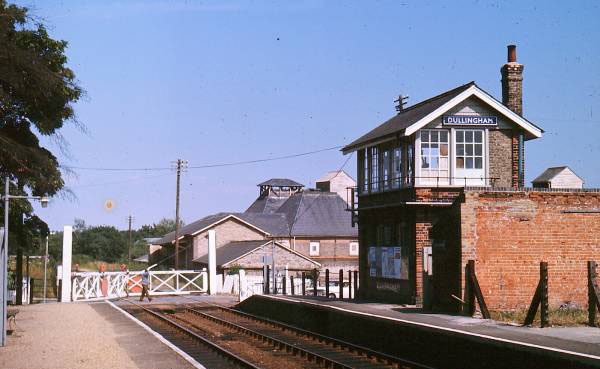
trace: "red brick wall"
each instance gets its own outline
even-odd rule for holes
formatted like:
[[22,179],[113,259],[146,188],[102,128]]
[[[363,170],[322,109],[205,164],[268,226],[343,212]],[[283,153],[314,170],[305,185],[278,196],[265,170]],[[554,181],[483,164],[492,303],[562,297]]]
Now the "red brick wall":
[[[582,307],[587,307],[587,276],[586,261],[591,260],[600,261],[600,213],[579,214],[563,212],[574,210],[600,210],[600,193],[516,192],[490,192],[468,191],[465,195],[465,201],[461,206],[462,269],[469,259],[476,259],[476,273],[489,309],[504,309],[527,308],[532,298],[539,279],[539,261],[548,261],[549,277],[549,303],[552,308],[566,302],[573,302]],[[464,275],[462,285],[464,289]]]

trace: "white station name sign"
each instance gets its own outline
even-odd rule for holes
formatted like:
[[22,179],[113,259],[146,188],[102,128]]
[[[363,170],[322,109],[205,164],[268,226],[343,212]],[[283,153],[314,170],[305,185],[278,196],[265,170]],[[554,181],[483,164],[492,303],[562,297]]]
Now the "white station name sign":
[[443,116],[443,125],[458,125],[481,126],[486,126],[488,125],[493,126],[497,126],[497,117],[493,116],[476,116],[454,115],[450,115],[446,116]]

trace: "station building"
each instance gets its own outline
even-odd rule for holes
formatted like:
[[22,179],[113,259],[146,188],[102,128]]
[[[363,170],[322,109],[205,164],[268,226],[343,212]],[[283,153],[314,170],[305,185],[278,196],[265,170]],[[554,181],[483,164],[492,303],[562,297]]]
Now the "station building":
[[587,306],[586,262],[600,255],[600,194],[597,190],[576,188],[545,189],[525,187],[525,146],[528,141],[541,138],[544,130],[523,116],[522,105],[523,65],[516,61],[516,47],[508,46],[508,62],[501,67],[502,101],[497,100],[473,81],[406,108],[400,104],[398,114],[343,148],[343,154],[357,152],[358,181],[355,200],[349,205],[359,228],[360,293],[365,297],[382,301],[413,304],[448,311],[461,311],[465,283],[464,270],[469,259],[475,260],[476,274],[489,309],[515,309],[528,307],[538,282],[540,261],[548,261],[550,305],[555,306],[568,302],[581,306]]
[[[258,184],[259,195],[246,211],[239,213],[224,212],[207,216],[182,227],[179,233],[179,253],[180,265],[188,269],[199,269],[207,265],[208,243],[208,230],[215,230],[216,257],[219,271],[238,268],[254,271],[259,275],[262,268],[261,256],[270,256],[273,248],[271,242],[275,240],[274,249],[277,268],[286,268],[295,272],[329,269],[336,272],[340,269],[347,271],[358,270],[358,230],[351,226],[351,215],[347,210],[347,203],[338,193],[346,193],[345,186],[354,186],[355,182],[343,171],[335,174],[329,173],[317,182],[322,189],[305,189],[303,185],[293,180],[282,178],[274,178]],[[176,237],[175,232],[170,232],[156,242],[161,251],[155,253],[152,261],[166,259],[172,264]]]

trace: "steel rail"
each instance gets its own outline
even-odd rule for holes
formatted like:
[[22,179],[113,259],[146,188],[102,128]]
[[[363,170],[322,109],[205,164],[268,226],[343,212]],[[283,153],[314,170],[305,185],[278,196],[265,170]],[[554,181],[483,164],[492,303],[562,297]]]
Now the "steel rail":
[[346,347],[350,350],[364,355],[368,358],[380,358],[391,365],[406,365],[421,369],[436,369],[432,367],[378,351],[342,340],[320,334],[267,318],[248,313],[235,309],[230,308],[217,304],[196,300],[186,296],[190,300],[208,305],[228,312],[232,314],[243,316],[250,319],[287,330],[297,332],[308,337],[314,338],[320,341],[330,342],[334,346]]
[[324,356],[310,350],[299,347],[276,338],[256,331],[226,320],[214,316],[191,308],[186,308],[186,311],[219,324],[223,325],[252,337],[268,343],[280,349],[285,349],[286,352],[294,354],[294,355],[299,354],[304,357],[314,360],[317,364],[321,364],[326,367],[348,369],[353,369],[353,366],[349,366],[338,361]]
[[132,304],[140,308],[145,312],[165,322],[179,331],[192,338],[193,340],[198,341],[204,345],[207,346],[220,356],[238,366],[249,369],[263,369],[249,362],[235,354],[221,347],[207,339],[199,335],[187,328],[175,322],[161,314],[151,310],[141,305],[128,300],[122,300]]

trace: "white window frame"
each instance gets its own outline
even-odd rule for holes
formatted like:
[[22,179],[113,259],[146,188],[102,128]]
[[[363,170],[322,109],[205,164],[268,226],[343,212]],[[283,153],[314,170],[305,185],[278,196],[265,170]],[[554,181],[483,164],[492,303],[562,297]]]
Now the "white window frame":
[[[452,143],[451,130],[447,129],[430,128],[426,128],[416,132],[415,145],[415,167],[417,173],[415,182],[419,185],[449,185],[452,177],[452,165],[454,153],[452,149]],[[424,178],[422,167],[422,146],[421,137],[422,131],[435,132],[447,132],[447,142],[442,143],[447,145],[448,149],[447,155],[442,157],[446,158],[447,158],[447,169],[441,169],[438,162],[438,168],[433,170],[438,172],[443,171],[447,171],[447,176],[436,178]],[[438,145],[440,145],[439,140],[437,141]],[[438,154],[438,158],[442,156]],[[432,171],[432,169],[428,169],[428,171]],[[437,150],[440,150],[439,146]]]
[[359,243],[355,241],[351,241],[349,244],[349,255],[352,256],[358,256],[359,254]]
[[[309,255],[312,256],[319,256],[320,254],[320,241],[310,241],[309,244]],[[314,248],[314,252],[313,250],[313,246],[317,246]]]

